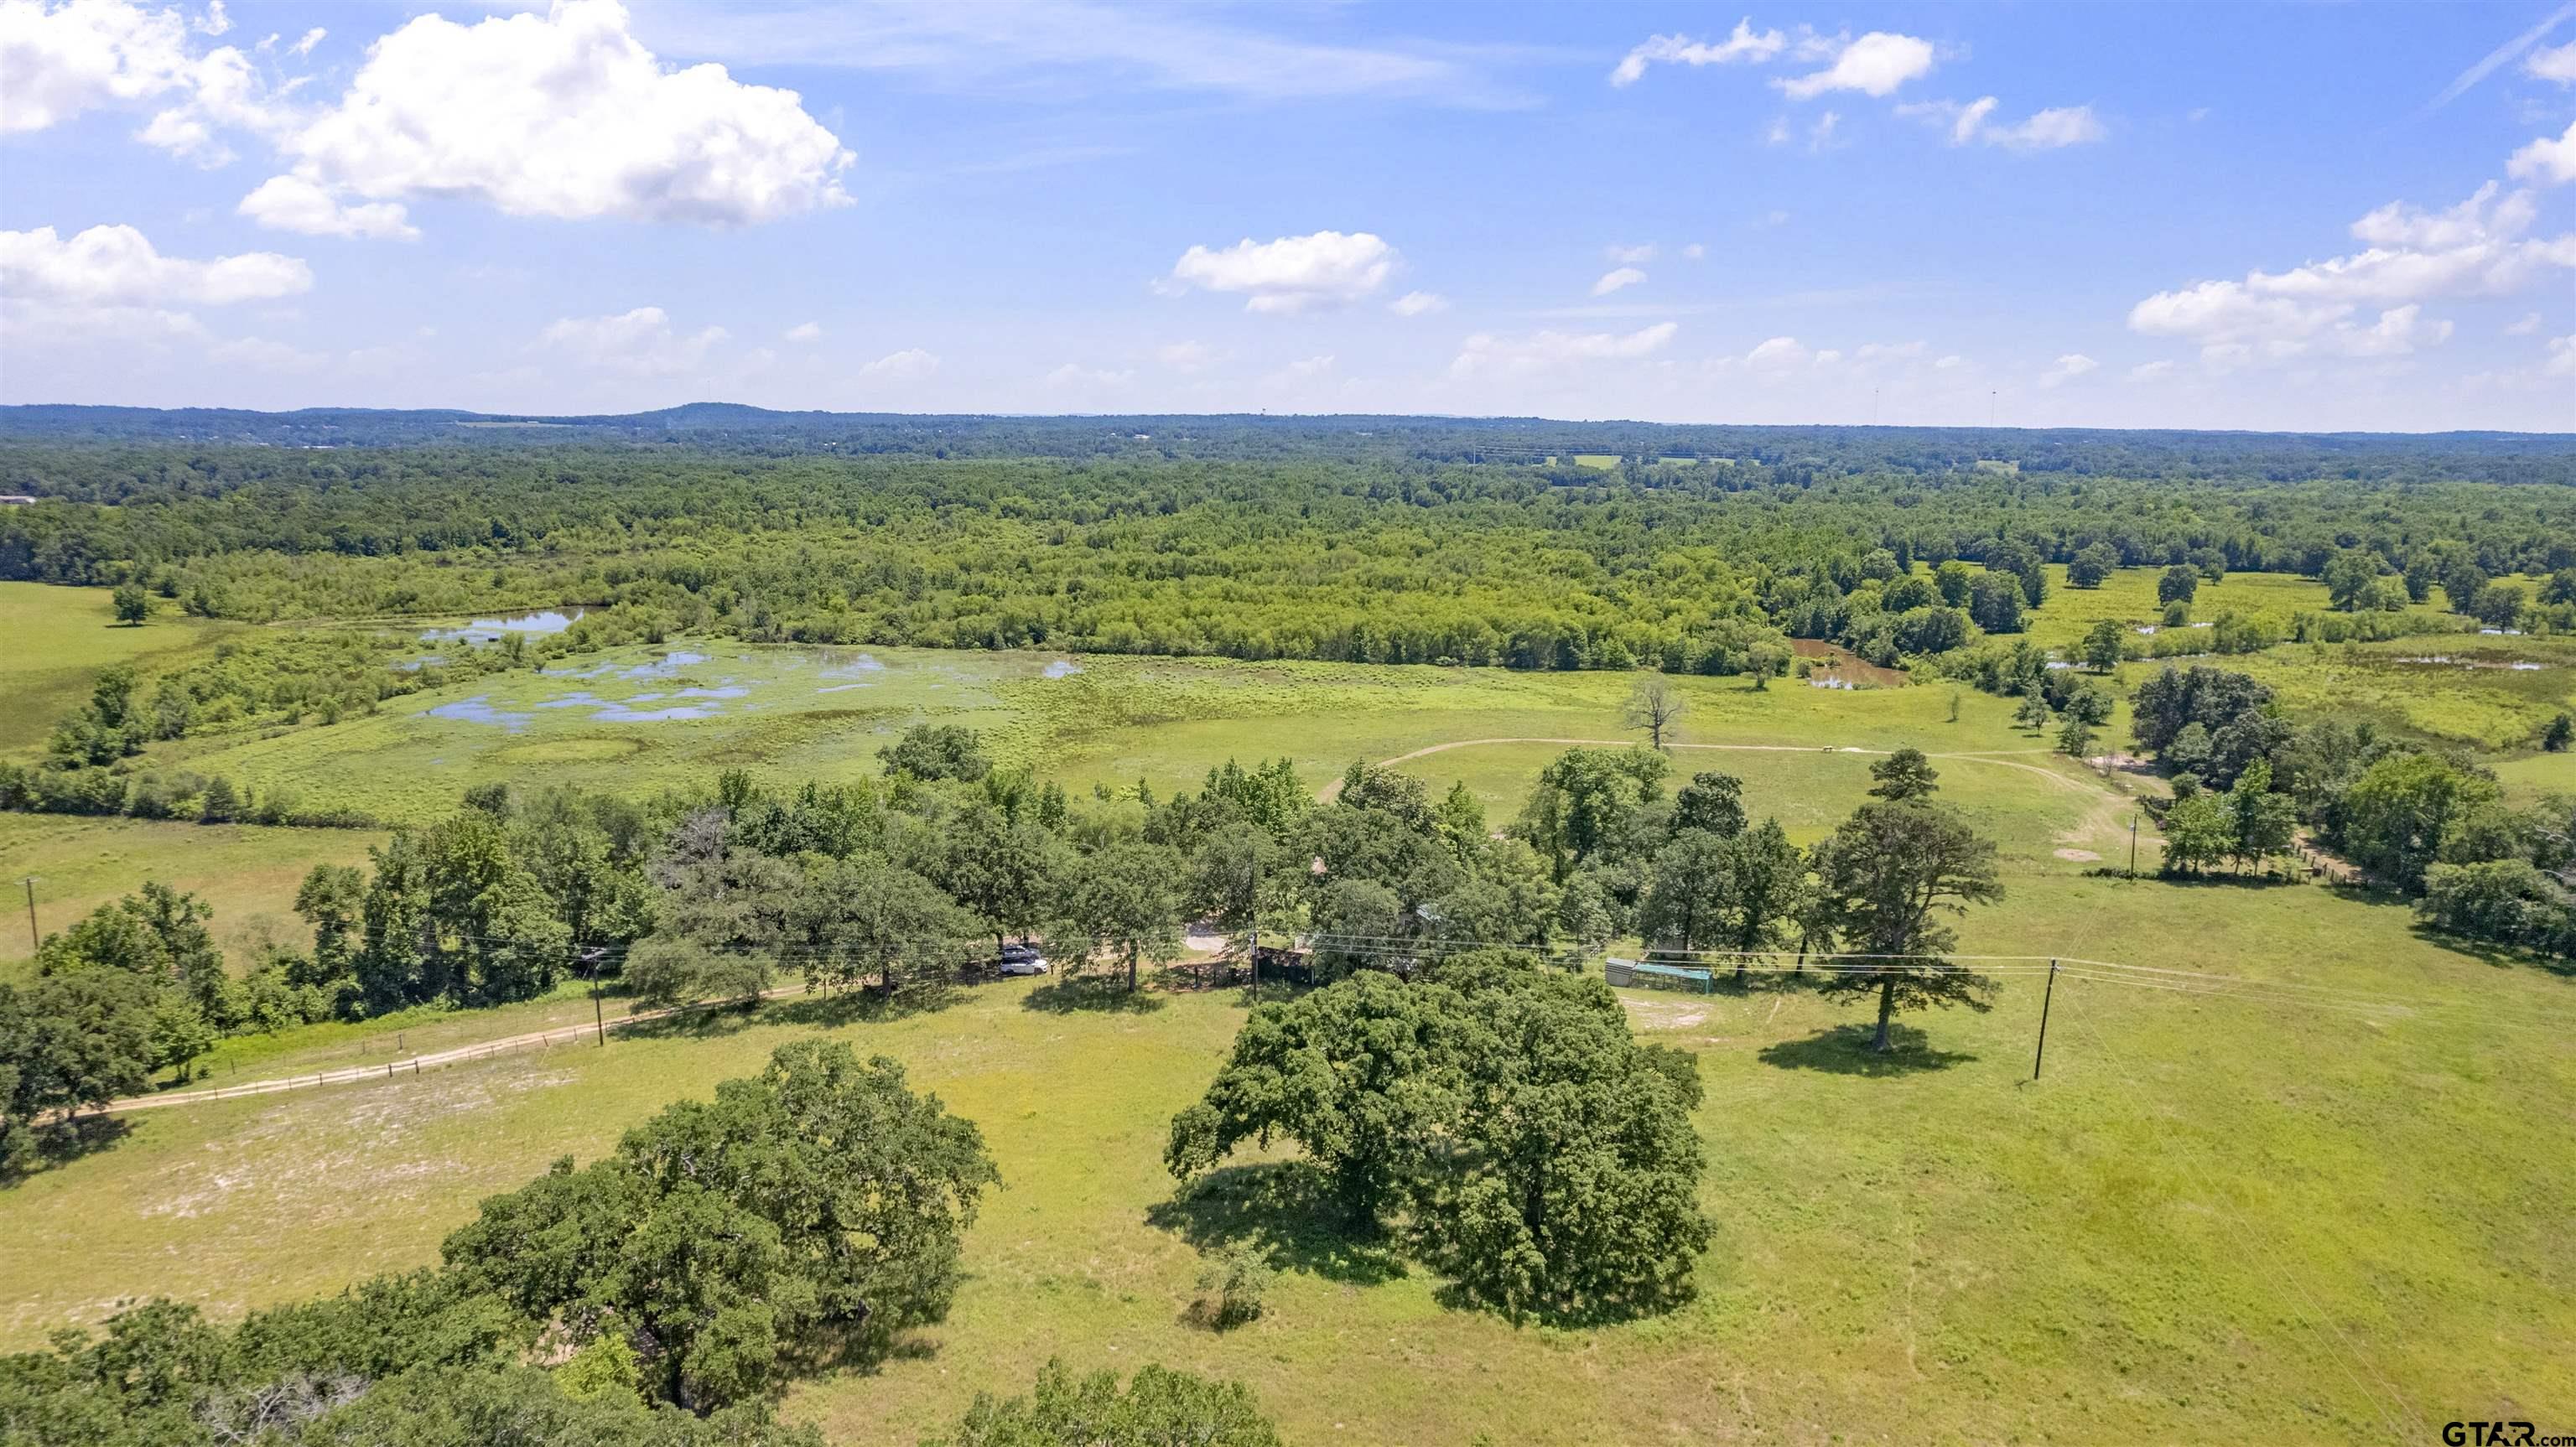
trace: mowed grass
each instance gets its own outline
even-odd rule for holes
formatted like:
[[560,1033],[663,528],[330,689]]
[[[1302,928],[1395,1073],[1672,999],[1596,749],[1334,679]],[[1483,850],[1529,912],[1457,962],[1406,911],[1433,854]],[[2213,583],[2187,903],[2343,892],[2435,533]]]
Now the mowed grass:
[[[1993,1013],[1925,1016],[1923,1047],[1880,1070],[1842,1038],[1865,1014],[1771,981],[1746,994],[1630,996],[1641,1033],[1698,1051],[1706,1084],[1704,1205],[1719,1229],[1692,1303],[1666,1318],[1590,1331],[1525,1327],[1440,1305],[1438,1281],[1376,1250],[1343,1244],[1300,1209],[1259,1205],[1257,1166],[1230,1207],[1180,1193],[1159,1166],[1165,1122],[1205,1086],[1243,1014],[1239,992],[1163,993],[1145,1013],[1046,1010],[1027,984],[980,987],[947,1011],[876,1023],[787,1009],[373,1085],[136,1116],[129,1139],[0,1193],[0,1340],[23,1347],[63,1320],[94,1320],[124,1297],[166,1290],[226,1314],[423,1262],[484,1195],[519,1184],[561,1153],[590,1159],[651,1110],[755,1069],[774,1045],[816,1030],[893,1057],[983,1130],[1006,1179],[968,1242],[968,1277],[950,1317],[885,1364],[798,1384],[787,1407],[842,1442],[909,1442],[957,1414],[978,1390],[1014,1391],[1048,1355],[1084,1369],[1162,1362],[1251,1381],[1293,1442],[1994,1441],[2337,1441],[2402,1438],[2464,1414],[2565,1420],[2576,1400],[2576,1232],[2564,1200],[2576,1075],[2567,1035],[2430,1011],[2385,1024],[2332,1012],[2059,982],[2044,1080],[2028,1082],[2039,982],[2016,976]],[[2039,877],[2016,867],[2014,899],[1970,921],[1970,949],[2065,951],[2448,1000],[2492,999],[2499,1013],[2569,1010],[2569,981],[2474,960],[2415,937],[2403,914],[2322,891]],[[1286,1270],[1259,1323],[1220,1338],[1185,1322],[1204,1248],[1232,1238],[1268,1242]]]
[[28,582],[0,582],[0,755],[40,746],[62,716],[85,701],[98,672],[120,662],[147,668],[163,665],[244,626],[187,617],[172,602],[155,597],[149,622],[136,628],[116,624],[110,589],[60,587]]

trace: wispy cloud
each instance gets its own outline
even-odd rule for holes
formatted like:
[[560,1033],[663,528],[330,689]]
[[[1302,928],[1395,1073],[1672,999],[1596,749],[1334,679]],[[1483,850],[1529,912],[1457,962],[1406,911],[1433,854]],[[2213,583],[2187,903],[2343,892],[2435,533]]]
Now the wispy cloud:
[[2543,20],[2505,43],[2465,70],[2418,113],[2418,120],[2439,110],[2482,81],[2495,70],[2507,64],[2537,43],[2562,22],[2576,15],[2576,0],[2569,0]]
[[1502,63],[1523,57],[1515,50],[1395,38],[1357,45],[1319,42],[1242,23],[1228,10],[1150,3],[1112,7],[1072,0],[916,5],[890,0],[855,0],[851,3],[789,4],[733,11],[654,7],[644,23],[660,45],[729,63],[815,66],[910,73],[927,85],[950,90],[1090,94],[1124,86],[1278,101],[1376,96],[1474,108],[1519,108],[1537,103],[1534,94],[1495,75]]

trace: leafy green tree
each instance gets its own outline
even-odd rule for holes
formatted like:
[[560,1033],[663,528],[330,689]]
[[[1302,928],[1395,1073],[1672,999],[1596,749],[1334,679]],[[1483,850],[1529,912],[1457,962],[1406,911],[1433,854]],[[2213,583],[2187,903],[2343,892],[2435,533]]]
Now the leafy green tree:
[[653,1369],[655,1397],[698,1409],[757,1397],[777,1382],[787,1356],[821,1332],[882,1343],[891,1332],[941,1318],[960,1278],[960,1238],[998,1176],[975,1127],[907,1087],[901,1066],[881,1057],[862,1064],[846,1044],[807,1039],[779,1047],[760,1077],[721,1082],[712,1101],[680,1101],[626,1135],[613,1154],[576,1171],[567,1159],[525,1189],[483,1201],[477,1220],[447,1238],[441,1254],[465,1287],[494,1294],[531,1320],[561,1319],[630,1333]]
[[1614,842],[1640,810],[1658,801],[1668,766],[1665,756],[1651,749],[1573,748],[1546,764],[1514,830],[1546,857],[1560,880]]
[[1651,942],[1667,942],[1682,951],[1693,951],[1724,939],[1723,909],[1732,891],[1733,856],[1728,838],[1702,829],[1682,829],[1655,855],[1649,888],[1645,897],[1642,924]]
[[2499,629],[2513,628],[2521,619],[2526,603],[2526,594],[2519,585],[2501,581],[2485,583],[2472,594],[2466,611],[2488,627]]
[[1967,607],[1971,618],[1979,627],[1992,634],[2019,633],[2024,627],[2025,593],[2019,580],[2004,574],[1990,572],[1976,575],[1971,582]]
[[881,995],[890,998],[908,985],[944,981],[966,953],[966,943],[979,935],[978,921],[929,880],[881,856],[859,855],[847,860],[815,860],[804,872],[785,908],[779,940],[785,957],[799,963],[810,984],[847,987],[873,980]]
[[2094,734],[2093,726],[2082,717],[2069,712],[2061,720],[2057,736],[2057,750],[2070,757],[2083,759],[2089,756]]
[[358,928],[364,906],[365,878],[357,868],[344,865],[317,864],[300,885],[293,906],[312,931],[313,942],[307,976],[294,982],[300,984],[327,985],[351,976],[359,941]]
[[150,596],[140,583],[128,582],[114,588],[112,599],[116,619],[121,624],[138,627],[147,620],[150,610]]
[[1513,1317],[1536,1313],[1578,1320],[1610,1319],[1660,1311],[1689,1296],[1691,1270],[1711,1239],[1697,1202],[1703,1152],[1689,1113],[1700,1097],[1695,1069],[1638,1047],[1619,1002],[1599,978],[1520,973],[1454,998],[1464,1026],[1456,1041],[1459,1082],[1447,1148],[1418,1177],[1412,1219],[1419,1248],[1470,1295]]
[[2015,713],[2015,721],[2018,726],[2037,732],[2045,729],[2051,719],[2051,713],[2045,693],[2035,684],[2024,693]]
[[171,1070],[174,1081],[185,1082],[193,1062],[213,1049],[217,1033],[193,1000],[174,991],[162,991],[155,1002],[150,1025],[150,1045],[153,1068]]
[[1369,1228],[1403,1204],[1408,1175],[1419,1168],[1455,1109],[1454,992],[1436,983],[1410,987],[1388,974],[1367,970],[1288,1002],[1256,1005],[1204,1099],[1174,1117],[1164,1160],[1178,1180],[1212,1168],[1245,1139],[1267,1143],[1274,1134],[1298,1143],[1321,1170],[1346,1222]]
[[2493,776],[2432,754],[2412,753],[2386,756],[2363,771],[2344,794],[2341,804],[2339,837],[2345,854],[2356,864],[2407,890],[2420,887],[2426,871],[2464,821],[2502,796]]
[[1697,772],[1677,793],[1670,821],[1673,831],[1699,829],[1726,839],[1741,834],[1749,822],[1742,798],[1742,781],[1735,776],[1718,771]]
[[2082,659],[2090,668],[2107,673],[2117,667],[2123,657],[2126,633],[2117,621],[2105,619],[2094,624],[2087,634],[2082,646]]
[[1127,989],[1137,989],[1140,961],[1162,964],[1178,959],[1183,951],[1179,917],[1184,865],[1180,854],[1169,847],[1127,840],[1097,850],[1076,862],[1064,903],[1068,930],[1125,963]]
[[879,756],[888,775],[905,774],[924,781],[953,780],[978,782],[991,772],[992,765],[976,732],[963,726],[922,724],[907,728],[896,743],[880,749]]
[[1818,862],[1820,892],[1831,901],[1844,947],[1865,958],[1829,973],[1821,987],[1830,995],[1878,994],[1879,1010],[1873,1049],[1892,1050],[1891,1023],[1896,1010],[1960,1004],[1981,1012],[1991,1007],[1992,981],[1940,958],[1953,945],[1953,932],[1936,916],[1964,913],[1966,905],[1998,901],[2003,896],[1992,843],[1978,836],[1948,804],[1920,798],[1866,803],[1836,830]]
[[2188,604],[2195,600],[2200,578],[2197,570],[2183,564],[2175,564],[2165,569],[2159,577],[2157,592],[2159,604],[2170,604],[2178,601]]
[[63,1114],[101,1107],[115,1099],[147,1090],[152,1063],[152,1020],[157,992],[148,980],[112,970],[85,970],[39,978],[18,986],[0,980],[0,1178],[21,1168],[48,1133],[64,1129]]
[[2242,771],[2224,800],[2231,833],[2230,853],[2241,862],[2260,863],[2291,848],[2297,823],[2296,803],[2286,795],[2271,791],[2273,772],[2267,761],[2256,760]]
[[2576,719],[2566,712],[2560,712],[2544,727],[2541,737],[2542,748],[2548,752],[2562,752],[2567,750],[2576,739]]
[[1929,797],[1937,791],[1939,775],[1931,766],[1927,756],[1917,748],[1906,746],[1871,764],[1869,769],[1873,782],[1867,794],[1873,798],[1893,802]]
[[1806,860],[1775,819],[1770,819],[1726,842],[1726,889],[1719,908],[1722,941],[1738,953],[1737,980],[1740,985],[1747,979],[1748,955],[1772,949],[1794,926],[1794,915],[1806,892]]
[[2078,552],[2068,565],[2068,581],[2071,586],[2086,589],[2097,589],[2120,564],[2117,550],[2104,543],[2095,543]]
[[1952,560],[1938,564],[1933,573],[1935,585],[1944,604],[1954,608],[1965,607],[1971,595],[1974,572],[1963,562]]
[[2377,592],[2381,561],[2377,554],[2366,549],[2348,549],[2337,554],[2323,569],[2322,579],[2328,591],[2330,607],[2342,611],[2373,609],[2378,606]]
[[943,823],[941,844],[931,877],[959,903],[979,917],[999,948],[1009,933],[1029,931],[1041,922],[1049,901],[1058,890],[1057,874],[1066,866],[1065,851],[1053,835],[1032,818],[1015,822],[1000,808],[977,801],[961,808]]
[[2164,838],[2164,868],[2175,873],[2198,874],[2229,855],[2235,846],[2235,825],[2225,797],[2201,789],[2185,795],[2179,794],[2166,811],[2162,823]]
[[1279,1447],[1279,1437],[1251,1391],[1240,1383],[1212,1381],[1152,1364],[1140,1369],[1122,1392],[1116,1373],[1104,1371],[1077,1379],[1059,1360],[1051,1359],[1040,1370],[1032,1396],[998,1399],[980,1393],[965,1415],[946,1436],[924,1440],[923,1447],[1183,1447]]

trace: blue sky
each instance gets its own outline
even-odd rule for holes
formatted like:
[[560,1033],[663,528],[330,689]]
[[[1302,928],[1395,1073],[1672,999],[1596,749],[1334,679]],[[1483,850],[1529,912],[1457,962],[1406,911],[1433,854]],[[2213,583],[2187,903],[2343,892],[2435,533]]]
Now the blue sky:
[[1639,5],[630,4],[591,0],[527,7],[0,0],[0,400],[151,404],[456,406],[510,411],[626,411],[703,398],[860,411],[1408,411],[1761,422],[2576,430],[2576,4],[1880,6],[1848,11]]

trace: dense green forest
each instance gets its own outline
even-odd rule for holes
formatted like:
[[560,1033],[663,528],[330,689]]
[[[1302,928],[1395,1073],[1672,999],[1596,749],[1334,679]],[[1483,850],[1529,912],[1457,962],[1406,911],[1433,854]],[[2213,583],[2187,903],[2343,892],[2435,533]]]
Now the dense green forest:
[[[1838,639],[1878,662],[1951,651],[2046,606],[2041,563],[2348,576],[2337,606],[2367,613],[2425,602],[2440,585],[2453,612],[2505,627],[2571,597],[2477,596],[2497,577],[2576,569],[2576,446],[2535,438],[2341,439],[1870,429],[1666,429],[1400,419],[841,419],[846,451],[810,418],[669,427],[648,443],[645,418],[490,428],[447,414],[331,414],[375,446],[283,447],[248,440],[318,414],[260,419],[186,445],[164,440],[194,414],[144,414],[151,426],[64,409],[18,409],[0,430],[0,488],[40,500],[0,512],[0,578],[149,587],[203,615],[259,621],[423,615],[571,604],[612,611],[618,636],[710,631],[750,639],[1465,664],[1736,673],[1776,665],[1779,635]],[[2021,579],[2018,602],[1963,572],[1948,581],[1904,576],[1955,559]]]

